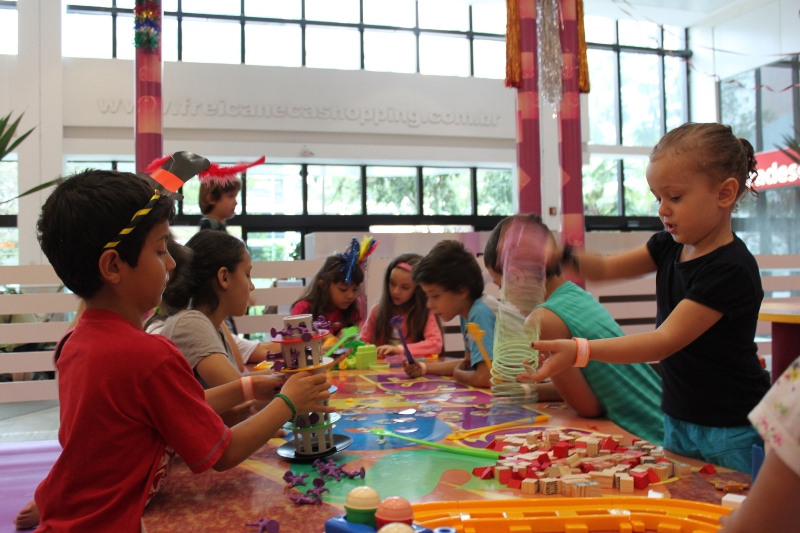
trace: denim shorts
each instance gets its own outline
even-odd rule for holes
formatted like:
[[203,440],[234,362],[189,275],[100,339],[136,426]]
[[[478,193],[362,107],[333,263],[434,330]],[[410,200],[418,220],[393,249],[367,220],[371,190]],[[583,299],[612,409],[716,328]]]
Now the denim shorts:
[[700,425],[679,420],[664,414],[664,448],[677,454],[702,460],[720,466],[746,473],[751,473],[752,461],[752,447],[755,444],[763,447],[763,440],[753,426],[719,427],[713,427]]

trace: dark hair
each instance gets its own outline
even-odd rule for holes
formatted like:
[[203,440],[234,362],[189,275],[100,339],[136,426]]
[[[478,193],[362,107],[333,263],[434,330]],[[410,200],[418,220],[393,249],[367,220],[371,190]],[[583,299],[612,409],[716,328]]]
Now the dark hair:
[[[154,193],[153,188],[135,174],[104,170],[89,169],[59,180],[56,188],[44,203],[37,224],[37,238],[43,251],[59,277],[72,292],[84,299],[93,297],[103,286],[98,264],[100,257],[106,250],[104,246],[115,238],[131,221],[135,213],[147,205]],[[174,202],[163,195],[147,215],[143,217],[130,233],[125,236],[114,249],[122,260],[133,268],[137,266],[139,256],[149,233],[157,225],[172,219],[175,213]]]
[[[549,239],[555,240],[547,225],[543,221],[540,215],[536,213],[529,213],[525,214],[519,214],[504,218],[497,224],[490,234],[486,243],[483,257],[486,268],[498,273],[502,274],[504,265],[498,248],[503,234],[508,226],[512,221],[517,220],[531,226],[537,226],[547,231],[549,235]],[[560,264],[548,267],[546,274],[548,278],[554,276],[561,275],[561,268]]]
[[217,295],[217,276],[220,269],[224,267],[231,272],[235,272],[239,264],[243,261],[246,250],[244,243],[235,237],[224,232],[210,231],[201,231],[193,236],[186,245],[192,252],[192,258],[187,268],[183,269],[186,273],[167,286],[162,299],[163,303],[174,310],[187,308],[191,301],[192,307],[209,306],[213,312],[219,304],[219,299]]
[[[175,268],[170,272],[166,290],[176,283],[185,284],[193,254],[191,249],[178,243],[171,233],[167,242],[167,250],[175,262]],[[156,309],[153,315],[149,317],[143,326],[145,330],[154,322],[163,322],[167,318],[181,309],[171,307],[168,303],[164,301],[162,295],[162,302]]]
[[379,345],[386,344],[392,337],[392,327],[389,320],[394,316],[402,313],[406,314],[407,342],[420,342],[425,339],[424,332],[429,316],[429,311],[427,307],[427,298],[421,287],[417,284],[411,298],[398,309],[393,303],[389,291],[389,285],[392,271],[401,263],[405,263],[413,267],[421,260],[421,255],[413,253],[405,253],[397,257],[388,265],[384,277],[383,293],[378,304],[376,322],[376,328],[374,336],[374,344]]
[[709,176],[719,184],[729,177],[734,177],[739,184],[737,200],[742,198],[748,190],[754,197],[759,195],[752,186],[757,173],[753,147],[746,139],[738,138],[734,135],[730,126],[713,123],[693,123],[689,122],[668,132],[655,146],[650,155],[650,162],[662,156],[662,152],[669,149],[676,156],[687,154],[696,154],[693,161],[697,170]]
[[[236,178],[224,184],[214,182],[209,186],[205,182],[201,182],[198,201],[202,214],[206,215],[211,212],[214,206],[221,198],[223,194],[230,192],[234,192],[238,193],[242,188],[242,184],[240,178]],[[207,201],[207,196],[210,194],[214,201],[212,204]]]
[[[315,318],[328,312],[334,307],[330,296],[330,284],[345,283],[346,274],[345,269],[346,259],[339,254],[328,257],[320,269],[314,277],[299,300],[295,302],[293,306],[302,301],[308,301],[311,305],[311,313]],[[361,314],[357,298],[348,309],[342,310],[342,321],[347,327],[360,322]],[[350,281],[350,285],[360,285],[364,280],[364,272],[357,263],[353,268]]]
[[420,260],[414,268],[412,273],[414,281],[418,283],[435,284],[447,291],[456,292],[463,288],[467,288],[470,299],[474,302],[482,296],[484,289],[483,275],[474,255],[464,247],[463,242],[452,240],[444,240],[436,244],[427,255]]

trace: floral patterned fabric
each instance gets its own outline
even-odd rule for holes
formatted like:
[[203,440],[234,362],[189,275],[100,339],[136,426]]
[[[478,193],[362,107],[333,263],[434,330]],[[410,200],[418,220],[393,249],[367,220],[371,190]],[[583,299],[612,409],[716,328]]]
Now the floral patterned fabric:
[[765,396],[749,415],[750,420],[764,439],[766,447],[775,451],[785,464],[800,477],[800,357],[790,365]]

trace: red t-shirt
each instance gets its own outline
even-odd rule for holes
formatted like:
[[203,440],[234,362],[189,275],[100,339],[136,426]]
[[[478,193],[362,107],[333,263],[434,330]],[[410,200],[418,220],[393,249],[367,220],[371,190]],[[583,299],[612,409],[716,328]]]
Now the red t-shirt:
[[60,410],[59,442],[64,449],[49,474],[36,490],[35,497],[41,517],[39,531],[91,531],[140,532],[144,505],[156,492],[167,473],[171,456],[177,452],[195,473],[203,472],[215,464],[230,442],[232,433],[205,401],[204,391],[194,377],[186,360],[171,341],[159,335],[148,335],[114,312],[91,309],[85,311],[75,329],[64,345],[57,363]]

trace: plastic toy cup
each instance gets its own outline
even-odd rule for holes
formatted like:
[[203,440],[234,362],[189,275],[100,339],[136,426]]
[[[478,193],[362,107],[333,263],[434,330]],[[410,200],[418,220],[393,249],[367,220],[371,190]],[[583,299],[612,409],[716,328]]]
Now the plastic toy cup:
[[415,532],[414,528],[410,525],[399,522],[391,523],[384,526],[379,529],[377,533],[413,533]]
[[414,517],[412,508],[409,502],[403,498],[394,496],[387,498],[379,505],[375,514],[376,525],[379,530],[384,526],[391,523],[402,523],[411,525]]
[[382,372],[386,372],[390,371],[390,364],[388,363],[372,363],[369,365],[369,369],[373,371]]
[[377,491],[367,486],[361,486],[351,490],[346,499],[344,506],[346,513],[346,519],[348,522],[366,524],[376,529],[375,513],[381,502]]

